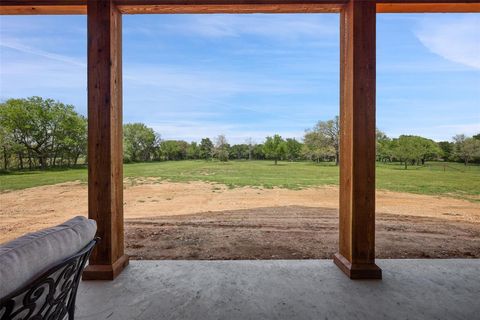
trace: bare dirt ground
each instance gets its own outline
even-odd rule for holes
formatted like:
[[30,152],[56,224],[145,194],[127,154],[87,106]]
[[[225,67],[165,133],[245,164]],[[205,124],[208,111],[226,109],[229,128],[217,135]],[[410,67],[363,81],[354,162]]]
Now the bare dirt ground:
[[[301,190],[246,188],[229,189],[225,186],[200,182],[184,183],[155,183],[146,180],[126,183],[124,202],[127,253],[135,259],[278,259],[329,258],[336,251],[338,243],[338,187],[313,188]],[[458,199],[382,191],[377,191],[377,257],[382,258],[429,258],[480,257],[480,204]],[[87,215],[87,189],[85,184],[67,183],[33,188],[0,194],[0,243],[10,240],[24,233],[61,223],[74,215]]]

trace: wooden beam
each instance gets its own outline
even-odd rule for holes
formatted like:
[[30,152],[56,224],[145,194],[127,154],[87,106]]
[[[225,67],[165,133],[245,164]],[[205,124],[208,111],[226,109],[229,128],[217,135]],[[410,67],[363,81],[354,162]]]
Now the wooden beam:
[[98,231],[97,235],[101,238],[90,257],[89,264],[83,274],[83,280],[113,280],[128,263],[128,258],[124,253],[123,185],[122,100],[122,16],[111,0],[89,0],[88,5],[88,194],[89,218],[97,221]]
[[87,13],[87,0],[0,0],[0,15],[56,15],[85,14]]
[[353,0],[341,11],[340,26],[340,66],[340,127],[341,131],[340,142],[340,193],[339,252],[334,257],[334,262],[351,278],[381,278],[381,269],[375,265],[375,147],[376,143],[375,120],[376,64],[376,21],[375,2],[368,0]]
[[[338,12],[350,0],[217,0],[114,0],[121,13],[128,14],[169,13],[307,13]],[[377,0],[377,13],[410,13],[433,12],[480,12],[480,0]],[[86,14],[87,0],[1,0],[0,5],[0,15],[51,14]]]
[[61,6],[57,5],[47,6],[28,6],[22,5],[12,6],[0,5],[0,15],[85,15],[87,10],[85,5],[80,5],[76,6],[70,5]]
[[216,13],[310,13],[339,12],[341,8],[349,0],[186,0],[116,0],[120,10],[123,14],[154,13]]
[[376,7],[377,13],[476,13],[480,12],[480,2],[476,1],[475,2],[455,3],[387,3],[378,1]]
[[124,14],[241,14],[264,13],[338,13],[341,9],[342,5],[334,4],[321,4],[301,3],[299,4],[245,4],[223,5],[219,4],[197,5],[157,5],[153,6],[149,5],[141,6],[120,5],[119,10]]

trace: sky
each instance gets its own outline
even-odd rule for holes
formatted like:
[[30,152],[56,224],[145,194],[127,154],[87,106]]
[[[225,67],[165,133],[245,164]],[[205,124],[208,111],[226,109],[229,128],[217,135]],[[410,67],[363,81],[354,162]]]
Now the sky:
[[[225,134],[230,143],[243,143],[249,138],[261,143],[266,136],[276,134],[301,139],[306,129],[312,128],[317,121],[330,119],[339,114],[339,14],[272,15],[123,15],[123,45],[124,123],[142,122],[153,128],[165,139],[181,139],[189,141]],[[392,137],[407,134],[421,135],[438,141],[449,140],[456,134],[472,135],[480,132],[480,14],[382,14],[377,16],[377,127]],[[86,54],[86,16],[0,16],[0,100],[38,96],[55,99],[73,105],[79,113],[86,115],[87,103]]]

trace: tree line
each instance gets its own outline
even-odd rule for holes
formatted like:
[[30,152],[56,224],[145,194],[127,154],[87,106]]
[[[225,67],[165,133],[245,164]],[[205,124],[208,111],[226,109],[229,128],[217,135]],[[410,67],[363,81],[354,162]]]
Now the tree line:
[[[278,133],[265,138],[263,142],[257,143],[252,139],[247,139],[244,143],[230,144],[225,135],[220,135],[213,139],[206,137],[197,142],[189,142],[181,140],[163,140],[159,134],[143,123],[131,123],[123,125],[124,162],[164,161],[196,159],[225,161],[232,160],[272,160],[276,165],[279,160],[295,161],[306,160],[318,162],[327,161],[335,162],[338,166],[340,158],[340,133],[339,116],[327,121],[320,121],[312,128],[305,131],[302,141],[292,138],[283,138]],[[87,151],[87,121],[85,117],[75,112],[74,107],[54,100],[33,97],[25,99],[10,99],[0,104],[0,145],[2,156],[0,162],[4,170],[15,169],[29,169],[76,165],[80,162],[85,163]],[[402,135],[397,138],[391,138],[377,129],[377,160],[385,162],[402,162],[406,168],[410,165],[421,165],[430,160],[457,161],[462,162],[466,165],[472,162],[480,162],[480,134],[470,137],[459,135],[453,137],[453,141],[445,141],[437,142],[420,136]]]
[[81,157],[85,157],[87,145],[87,121],[85,117],[75,112],[74,107],[51,99],[43,99],[38,96],[25,99],[10,99],[0,105],[0,145],[2,156],[2,167],[6,170],[11,168],[28,169],[76,165]]

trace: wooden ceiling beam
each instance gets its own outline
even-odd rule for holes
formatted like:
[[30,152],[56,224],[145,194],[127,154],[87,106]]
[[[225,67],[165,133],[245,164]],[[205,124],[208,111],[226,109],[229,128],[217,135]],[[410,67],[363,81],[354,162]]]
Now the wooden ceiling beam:
[[[124,14],[152,14],[213,13],[315,13],[338,12],[349,0],[114,0],[120,12]],[[377,13],[432,13],[436,12],[467,13],[480,12],[480,0],[377,0]],[[86,0],[0,0],[0,15],[50,15],[86,14]]]
[[377,13],[476,13],[480,12],[480,0],[410,0],[377,0],[377,4],[376,7]]

